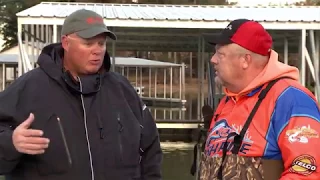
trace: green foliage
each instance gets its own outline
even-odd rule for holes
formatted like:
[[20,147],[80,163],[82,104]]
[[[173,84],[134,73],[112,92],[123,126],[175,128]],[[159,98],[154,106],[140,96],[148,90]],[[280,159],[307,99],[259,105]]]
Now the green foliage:
[[49,1],[51,0],[0,0],[0,33],[1,35],[2,33],[4,42],[3,47],[0,48],[3,51],[15,46],[18,44],[17,35],[17,18],[16,13],[28,8],[41,2]]
[[295,5],[300,6],[320,6],[320,0],[304,0],[306,1],[302,1],[295,4]]
[[24,0],[0,0],[0,34],[4,35],[3,36],[3,39],[5,42],[3,46],[4,50],[14,46],[17,44],[17,19],[15,14],[20,11],[26,8],[26,5]]

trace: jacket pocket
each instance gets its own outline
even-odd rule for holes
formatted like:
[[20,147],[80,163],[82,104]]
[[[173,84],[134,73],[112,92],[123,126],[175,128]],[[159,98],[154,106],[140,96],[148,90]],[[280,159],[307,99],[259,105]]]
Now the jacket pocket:
[[137,122],[137,120],[133,119],[133,117],[124,116],[122,117],[120,113],[117,114],[118,130],[118,134],[117,132],[119,150],[120,166],[133,168],[134,171],[136,169],[134,168],[139,168],[140,156],[140,149],[139,151],[140,145],[141,131],[140,126]]
[[47,121],[43,125],[44,138],[45,137],[50,139],[49,147],[46,149],[45,154],[37,155],[37,168],[40,175],[46,175],[60,173],[65,173],[70,169],[72,165],[72,161],[67,140],[65,136],[62,119],[53,114],[48,117]]

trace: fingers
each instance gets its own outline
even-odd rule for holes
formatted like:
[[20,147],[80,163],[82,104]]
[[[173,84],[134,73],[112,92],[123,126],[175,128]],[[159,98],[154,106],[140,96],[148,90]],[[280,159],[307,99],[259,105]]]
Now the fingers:
[[43,131],[39,130],[29,129],[24,129],[26,130],[21,130],[21,133],[20,134],[25,137],[38,137],[43,135]]
[[22,144],[22,149],[28,150],[39,151],[44,150],[49,147],[47,146],[50,144],[24,144],[23,146]]
[[12,140],[13,138],[13,143],[18,152],[33,155],[37,154],[41,154],[45,152],[49,145],[49,139],[47,138],[42,137],[44,133],[41,130],[29,129],[34,120],[34,116],[31,112],[29,116],[29,117],[16,128],[13,133]]
[[23,137],[21,136],[16,142],[16,146],[18,151],[22,153],[33,155],[36,154],[41,154],[45,152],[45,151],[49,146],[49,140],[48,138],[38,137]]
[[34,150],[26,149],[22,149],[21,151],[26,154],[33,155],[42,154],[46,151],[44,150]]
[[[44,153],[46,148],[48,148],[48,145],[40,145],[30,144],[26,144],[22,147],[24,148],[20,148],[26,153],[27,152],[34,151],[36,151],[40,153]],[[37,152],[33,152],[35,153]]]
[[23,122],[17,127],[19,127],[24,129],[28,129],[31,125],[34,120],[34,116],[33,113],[30,113],[29,117]]
[[36,137],[28,137],[24,138],[22,142],[26,144],[32,144],[39,145],[43,144],[45,145],[49,144],[49,140],[48,138]]

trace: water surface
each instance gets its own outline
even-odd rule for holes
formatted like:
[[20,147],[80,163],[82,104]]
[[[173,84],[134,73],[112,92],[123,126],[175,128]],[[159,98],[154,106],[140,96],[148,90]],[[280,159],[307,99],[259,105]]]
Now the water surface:
[[163,162],[162,166],[163,180],[195,180],[195,179],[190,173],[190,168],[193,161],[193,144],[180,142],[181,143],[161,143],[164,155]]

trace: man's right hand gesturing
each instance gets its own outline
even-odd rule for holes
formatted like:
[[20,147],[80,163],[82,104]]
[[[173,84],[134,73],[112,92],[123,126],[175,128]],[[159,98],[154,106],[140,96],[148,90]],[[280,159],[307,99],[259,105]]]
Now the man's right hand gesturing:
[[33,155],[39,154],[43,154],[44,153],[46,148],[48,148],[49,143],[49,139],[47,138],[42,137],[44,132],[40,130],[30,129],[29,128],[34,120],[34,115],[31,113],[28,118],[17,127],[16,128],[13,132],[12,138],[14,146],[18,152]]

